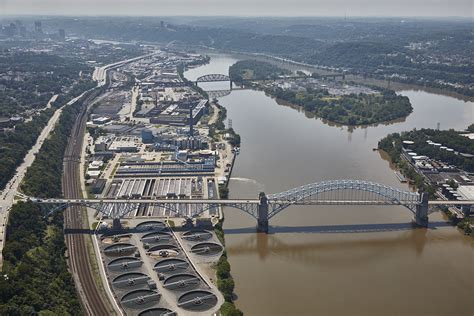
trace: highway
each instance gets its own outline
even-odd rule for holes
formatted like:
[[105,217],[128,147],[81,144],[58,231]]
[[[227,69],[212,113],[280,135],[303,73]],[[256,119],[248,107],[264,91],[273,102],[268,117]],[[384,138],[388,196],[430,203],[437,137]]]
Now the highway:
[[[9,211],[15,201],[15,197],[26,173],[27,168],[31,166],[45,139],[49,136],[56,124],[60,116],[65,105],[58,109],[57,109],[41,132],[36,142],[26,155],[22,164],[17,168],[14,176],[7,184],[0,196],[0,270],[3,264],[3,258],[2,253],[6,236],[6,228],[8,223]],[[57,95],[54,95],[45,107],[48,108],[51,106],[51,102],[57,98]],[[69,101],[67,105],[75,103],[83,94]]]
[[[108,300],[97,287],[90,264],[91,259],[89,253],[86,238],[91,238],[87,235],[73,234],[67,233],[72,229],[90,228],[83,222],[84,206],[72,205],[64,212],[64,223],[66,244],[69,256],[68,262],[86,315],[108,315],[115,314]],[[24,158],[24,162],[17,168],[16,173],[1,193],[0,202],[0,269],[3,263],[2,251],[6,237],[6,230],[10,209],[14,202],[20,185],[26,173],[27,168],[31,166],[44,141],[48,137],[55,126],[65,106],[77,102],[89,90],[71,100],[55,112],[33,146]],[[87,105],[93,97],[89,97],[84,103],[85,105],[73,128],[70,140],[65,152],[64,169],[62,181],[63,187],[63,193],[66,198],[82,198],[81,193],[79,171],[79,163],[87,116]],[[107,82],[107,70],[147,57],[154,55],[155,53],[144,55],[96,68],[92,78],[97,81],[97,87],[103,87]],[[57,95],[52,97],[56,99]],[[46,107],[50,106],[49,102]]]
[[96,67],[92,75],[92,79],[98,83],[98,87],[104,86],[107,82],[106,78],[107,70],[121,66],[131,62],[155,55],[157,53],[150,53],[152,54],[143,55],[114,63],[110,64],[100,67]]

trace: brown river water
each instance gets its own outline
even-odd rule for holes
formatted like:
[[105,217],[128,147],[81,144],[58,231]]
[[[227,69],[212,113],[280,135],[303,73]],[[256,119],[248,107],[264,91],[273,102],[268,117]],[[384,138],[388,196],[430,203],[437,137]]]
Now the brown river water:
[[[440,212],[430,215],[429,229],[413,229],[410,224],[412,213],[400,206],[294,206],[286,209],[270,220],[270,234],[255,234],[255,219],[242,211],[231,208],[225,209],[225,230],[226,246],[235,281],[236,305],[247,315],[437,315],[472,316],[474,311],[473,274],[473,241],[448,224]],[[389,164],[375,148],[379,140],[389,133],[418,128],[436,128],[439,121],[441,129],[464,129],[474,121],[474,103],[420,91],[398,91],[410,98],[414,111],[406,119],[392,123],[353,129],[328,124],[317,118],[308,118],[303,111],[279,104],[262,92],[250,90],[235,90],[230,95],[220,98],[219,102],[226,107],[234,129],[242,136],[241,153],[237,158],[229,188],[232,198],[256,198],[260,191],[271,194],[318,181],[336,179],[359,179],[375,181],[391,186],[408,189],[407,185],[399,182]],[[191,80],[205,74],[217,73],[228,74],[228,67],[238,59],[231,55],[213,55],[209,64],[188,71],[184,74]],[[228,87],[228,83],[209,83],[201,86],[208,91]]]

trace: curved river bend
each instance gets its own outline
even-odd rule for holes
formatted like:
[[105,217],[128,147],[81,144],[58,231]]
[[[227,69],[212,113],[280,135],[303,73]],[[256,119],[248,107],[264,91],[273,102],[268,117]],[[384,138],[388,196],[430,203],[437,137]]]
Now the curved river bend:
[[[442,315],[473,316],[473,271],[472,240],[447,224],[440,212],[430,215],[430,227],[426,229],[410,229],[411,213],[402,207],[385,207],[323,206],[317,207],[290,207],[270,220],[272,234],[255,234],[255,221],[248,215],[235,209],[225,209],[226,247],[236,285],[237,305],[247,315],[417,315]],[[347,127],[330,126],[319,119],[306,117],[304,112],[280,105],[260,91],[236,90],[219,100],[226,107],[234,128],[242,137],[241,152],[236,161],[230,187],[231,197],[256,197],[258,192],[275,193],[305,184],[325,180],[347,178],[370,180],[406,189],[406,185],[399,182],[389,164],[374,148],[379,140],[389,133],[425,127],[436,128],[439,121],[441,129],[464,129],[474,121],[474,103],[419,91],[399,91],[410,98],[414,108],[414,112],[401,122],[361,128],[349,131]],[[236,61],[235,57],[226,55],[214,55],[209,64],[187,71],[184,75],[191,80],[205,74],[216,73],[228,74],[228,67]],[[216,90],[220,84],[207,84],[203,89]]]

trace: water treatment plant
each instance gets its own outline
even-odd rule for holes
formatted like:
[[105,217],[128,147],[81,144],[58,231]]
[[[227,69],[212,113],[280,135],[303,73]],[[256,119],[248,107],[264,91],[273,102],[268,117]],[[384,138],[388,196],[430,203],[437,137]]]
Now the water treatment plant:
[[113,292],[113,296],[127,315],[158,315],[155,313],[166,311],[167,315],[181,315],[191,311],[205,315],[213,314],[219,308],[219,304],[223,299],[215,284],[215,280],[212,271],[212,265],[216,263],[222,252],[223,248],[212,230],[192,229],[171,229],[166,222],[154,220],[146,220],[135,219],[125,222],[121,231],[117,231],[104,226],[98,230],[100,254],[108,284]]

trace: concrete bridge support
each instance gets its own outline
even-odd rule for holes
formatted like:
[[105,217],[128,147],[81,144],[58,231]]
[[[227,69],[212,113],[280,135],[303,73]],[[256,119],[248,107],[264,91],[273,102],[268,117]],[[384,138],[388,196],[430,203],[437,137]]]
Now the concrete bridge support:
[[122,229],[121,222],[120,223],[120,218],[113,218],[112,229],[114,231],[118,231]]
[[264,192],[259,193],[259,198],[260,202],[258,206],[257,230],[257,232],[269,233],[268,232],[268,216],[269,212],[268,211],[268,200]]
[[415,215],[414,222],[417,226],[422,227],[428,227],[428,194],[423,192],[421,195],[420,200],[421,198],[421,203],[416,206],[416,210]]
[[465,218],[469,218],[472,211],[472,205],[463,205],[462,208],[461,208]]

